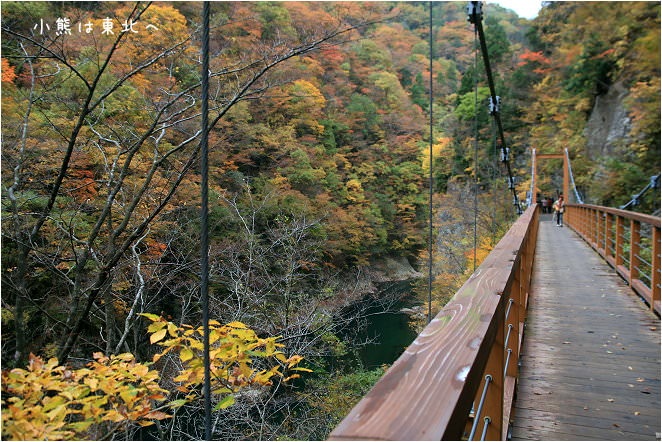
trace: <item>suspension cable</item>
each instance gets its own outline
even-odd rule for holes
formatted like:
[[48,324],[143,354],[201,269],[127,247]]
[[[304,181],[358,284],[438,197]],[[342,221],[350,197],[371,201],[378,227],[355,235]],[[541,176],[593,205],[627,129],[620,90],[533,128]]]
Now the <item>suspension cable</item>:
[[494,206],[493,211],[493,217],[492,221],[494,225],[496,225],[497,215],[497,184],[499,171],[498,162],[497,131],[495,122],[493,118],[491,121],[492,137],[492,146],[494,159],[494,163],[492,168],[493,174],[492,178],[493,182],[493,202]]
[[511,168],[509,154],[511,150],[507,147],[500,115],[500,98],[496,94],[489,58],[482,22],[483,15],[481,2],[477,1],[470,1],[468,7],[468,21],[474,25],[478,35],[490,93],[491,107],[490,112],[497,124],[501,145],[501,149],[502,161],[507,171],[509,187],[513,195],[513,204],[516,208],[518,214],[521,214],[520,204],[514,184],[514,177]]
[[[535,177],[535,173],[536,149],[534,148],[532,149],[531,164],[531,184],[528,198],[527,199],[527,206],[531,206],[533,201],[535,201],[535,181],[534,183]],[[574,180],[573,185],[574,187]],[[567,154],[567,149],[566,152]]]
[[428,280],[428,322],[432,321],[432,301],[433,263],[433,60],[433,27],[432,12],[433,2],[429,0],[429,80],[430,84],[429,105],[429,248],[428,265],[429,269]]
[[660,184],[660,174],[650,177],[650,181],[638,194],[634,195],[632,199],[626,204],[620,207],[620,209],[625,209],[632,205],[635,206],[639,204],[641,198],[649,189],[654,188],[659,188]]
[[579,193],[576,187],[574,177],[572,171],[568,150],[569,149],[565,148],[565,153],[568,166],[569,174],[570,178],[573,188],[576,199],[579,204],[584,204],[584,202]]
[[202,94],[201,137],[201,223],[201,300],[203,331],[203,347],[204,381],[203,388],[205,417],[204,422],[206,440],[211,440],[211,397],[210,374],[209,303],[208,295],[209,267],[208,251],[209,247],[208,232],[208,101],[209,79],[209,1],[203,2],[202,55],[201,89]]
[[478,55],[477,32],[475,29],[474,34],[474,178],[473,187],[474,199],[473,203],[474,215],[473,248],[473,271],[475,272],[476,268],[477,254],[477,218],[478,204],[477,200],[478,196],[478,145],[479,141],[478,120]]

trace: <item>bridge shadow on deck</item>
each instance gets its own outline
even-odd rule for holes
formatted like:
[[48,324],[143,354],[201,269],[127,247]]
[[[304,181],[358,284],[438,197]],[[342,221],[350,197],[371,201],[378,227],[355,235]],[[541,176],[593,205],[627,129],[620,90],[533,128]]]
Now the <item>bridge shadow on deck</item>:
[[513,413],[512,440],[655,440],[660,438],[660,321],[605,261],[568,227],[557,228],[549,215],[541,215],[540,226],[521,359],[521,370]]

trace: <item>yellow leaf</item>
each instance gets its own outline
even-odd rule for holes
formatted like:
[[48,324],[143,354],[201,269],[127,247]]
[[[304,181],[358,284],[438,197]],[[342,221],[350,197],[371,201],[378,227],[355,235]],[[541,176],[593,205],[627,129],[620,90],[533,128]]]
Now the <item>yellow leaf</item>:
[[188,348],[182,348],[180,352],[180,358],[182,362],[188,361],[189,360],[193,358],[193,352]]
[[164,338],[166,334],[166,330],[165,328],[151,335],[150,339],[150,343],[154,344]]
[[165,327],[166,325],[166,323],[162,322],[154,322],[148,326],[147,330],[149,333],[153,333]]
[[168,331],[172,337],[176,337],[179,335],[177,334],[178,328],[173,323],[169,322],[167,325]]
[[143,316],[153,321],[158,321],[160,320],[160,316],[156,315],[157,314],[141,313],[140,316]]
[[235,328],[246,329],[247,327],[246,325],[242,323],[237,321],[234,321],[229,323],[228,322],[227,326]]

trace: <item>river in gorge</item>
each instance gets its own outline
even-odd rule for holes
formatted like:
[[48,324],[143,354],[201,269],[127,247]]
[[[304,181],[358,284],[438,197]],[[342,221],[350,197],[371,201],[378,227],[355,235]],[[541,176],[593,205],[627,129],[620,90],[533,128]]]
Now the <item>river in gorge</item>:
[[414,340],[418,334],[411,323],[410,315],[399,310],[406,308],[411,308],[420,304],[415,296],[413,288],[414,280],[398,282],[384,283],[379,285],[379,292],[377,296],[395,299],[386,312],[384,312],[384,307],[378,304],[369,306],[366,312],[365,327],[361,328],[357,327],[353,331],[353,337],[357,341],[372,341],[369,343],[356,348],[356,353],[364,368],[370,370],[385,364],[391,365]]

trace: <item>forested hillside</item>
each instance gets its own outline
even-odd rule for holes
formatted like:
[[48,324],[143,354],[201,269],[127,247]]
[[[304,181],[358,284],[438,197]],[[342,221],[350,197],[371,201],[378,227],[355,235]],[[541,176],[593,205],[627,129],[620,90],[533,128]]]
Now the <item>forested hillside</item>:
[[[578,187],[589,203],[613,206],[625,204],[649,182],[649,177],[660,174],[660,4],[644,2],[550,2],[541,12],[530,32],[531,52],[522,55],[523,86],[529,87],[532,105],[526,109],[525,122],[530,125],[528,143],[542,152],[555,152],[565,148],[569,150]],[[659,207],[659,184],[657,191],[650,193],[635,210],[650,214]]]
[[[466,2],[434,3],[431,61],[427,2],[212,2],[210,57],[210,207],[211,317],[217,321],[217,337],[237,350],[216,353],[220,379],[214,398],[216,439],[323,439],[382,372],[360,366],[352,329],[375,303],[387,310],[395,299],[383,299],[374,283],[390,279],[383,263],[398,260],[425,272],[428,171],[434,172],[435,309],[440,308],[473,270],[474,258],[482,261],[516,215],[499,160],[486,102],[488,91],[482,62],[475,54],[474,28],[466,20]],[[3,402],[3,432],[33,421],[31,439],[118,437],[180,439],[201,438],[199,342],[191,329],[200,325],[199,266],[200,3],[192,2],[2,2],[2,367],[30,368],[32,384],[55,382],[44,373],[63,363],[85,387],[19,414],[17,403]],[[623,205],[660,170],[660,13],[658,2],[549,2],[533,22],[492,4],[485,6],[485,30],[521,201],[529,187],[530,148],[549,153],[569,149],[577,184],[589,203]],[[620,133],[603,146],[588,128],[596,109],[613,88],[619,89]],[[130,375],[151,373],[137,399],[127,400],[127,390],[98,387],[120,364]],[[73,420],[66,410],[104,394],[111,398],[100,405],[123,404],[122,414],[96,413],[87,405]],[[558,188],[559,164],[544,166],[539,191],[550,195]],[[430,61],[433,75],[433,164],[427,157]],[[14,385],[20,375],[3,373],[3,399],[22,397]],[[659,207],[659,190],[635,210],[651,212]],[[474,195],[477,203],[477,251],[473,245]],[[478,163],[474,164],[475,129],[479,140]],[[314,369],[297,380],[297,368]],[[64,382],[53,390],[73,388]]]

